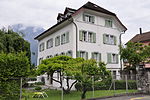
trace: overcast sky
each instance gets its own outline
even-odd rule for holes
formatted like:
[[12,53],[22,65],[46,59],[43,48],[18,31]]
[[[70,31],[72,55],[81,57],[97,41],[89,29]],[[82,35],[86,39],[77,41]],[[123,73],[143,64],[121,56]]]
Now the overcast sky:
[[11,25],[21,23],[27,25],[39,26],[44,28],[47,29],[53,25],[57,23],[56,18],[58,13],[64,12],[66,6],[67,7],[77,9],[83,5],[87,2],[90,1],[112,12],[116,13],[118,17],[122,22],[128,29],[128,30],[124,36],[123,34],[123,39],[122,39],[124,43],[128,41],[130,39],[136,34],[139,33],[139,28],[140,26],[143,30],[143,32],[150,31],[150,0],[0,0],[0,27],[6,27],[9,25]]

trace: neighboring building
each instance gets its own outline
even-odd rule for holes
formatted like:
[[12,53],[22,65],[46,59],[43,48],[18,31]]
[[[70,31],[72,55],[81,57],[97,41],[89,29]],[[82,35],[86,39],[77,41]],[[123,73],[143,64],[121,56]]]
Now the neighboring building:
[[[148,32],[142,33],[142,31],[139,32],[141,33],[136,35],[130,40],[129,41],[129,42],[140,43],[144,44],[145,45],[150,45],[150,31]],[[150,63],[145,63],[144,67],[145,65],[145,68],[150,68]],[[140,28],[140,30],[141,30],[141,29]]]
[[142,33],[138,34],[131,39],[130,42],[134,42],[137,43],[137,42],[141,43],[145,45],[150,45],[150,32],[144,32],[146,33]]
[[36,37],[35,39],[39,41],[38,64],[40,64],[41,60],[59,55],[64,54],[65,54],[74,58],[78,57],[82,57],[86,59],[90,59],[92,58],[97,60],[98,61],[104,61],[107,65],[107,69],[111,70],[114,75],[120,75],[120,63],[119,46],[120,42],[119,38],[121,33],[126,31],[127,29],[121,22],[115,14],[105,9],[100,7],[97,5],[90,2],[87,2],[86,4],[81,7],[77,10],[69,8],[65,9],[64,13],[59,13],[57,19],[57,24],[53,26],[41,34]]

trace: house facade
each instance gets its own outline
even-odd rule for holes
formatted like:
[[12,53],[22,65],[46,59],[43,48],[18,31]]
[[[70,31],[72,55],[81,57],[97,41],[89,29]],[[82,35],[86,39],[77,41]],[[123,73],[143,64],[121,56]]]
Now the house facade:
[[37,62],[39,66],[42,60],[48,58],[60,55],[66,55],[70,56],[74,58],[79,57],[81,57],[85,59],[94,59],[97,61],[102,61],[106,63],[107,65],[107,69],[111,70],[114,76],[115,75],[120,75],[120,68],[121,68],[120,64],[119,45],[120,45],[119,38],[121,33],[126,31],[127,29],[121,22],[115,14],[90,2],[87,2],[87,3],[78,9],[66,8],[64,12],[65,13],[59,13],[57,19],[57,24],[56,24],[35,38],[37,41],[38,39],[39,47]]

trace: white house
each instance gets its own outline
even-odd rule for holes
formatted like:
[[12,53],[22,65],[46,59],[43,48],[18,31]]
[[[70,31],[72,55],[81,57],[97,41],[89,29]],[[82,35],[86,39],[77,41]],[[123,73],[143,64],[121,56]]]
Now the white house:
[[116,14],[109,11],[97,5],[90,2],[87,2],[87,3],[78,9],[77,10],[69,8],[65,9],[64,13],[59,13],[57,19],[58,23],[53,26],[41,34],[34,38],[39,41],[39,48],[37,61],[38,65],[40,64],[41,60],[52,57],[62,54],[65,54],[74,58],[78,57],[82,57],[86,59],[90,59],[92,58],[97,60],[98,61],[104,61],[107,65],[107,69],[111,70],[114,75],[119,75],[120,73],[121,66],[120,65],[119,46],[120,42],[119,38],[122,32],[124,33],[127,29],[121,22],[116,15]]

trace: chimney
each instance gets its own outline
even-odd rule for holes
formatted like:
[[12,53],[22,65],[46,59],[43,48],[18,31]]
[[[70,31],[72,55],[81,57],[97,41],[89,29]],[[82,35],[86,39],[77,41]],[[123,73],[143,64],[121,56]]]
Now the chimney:
[[142,28],[139,28],[140,32],[141,35],[142,33]]

